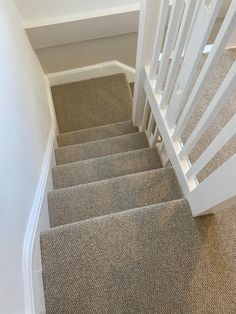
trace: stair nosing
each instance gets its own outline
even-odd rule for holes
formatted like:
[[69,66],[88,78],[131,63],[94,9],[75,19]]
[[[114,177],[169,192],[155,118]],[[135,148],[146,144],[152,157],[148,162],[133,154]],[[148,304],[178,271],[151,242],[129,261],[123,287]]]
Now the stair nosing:
[[[98,157],[91,158],[87,159],[70,162],[71,163],[60,164],[52,167],[53,170],[64,167],[67,167],[74,164],[83,163],[88,162],[94,160],[100,160],[114,156],[119,156],[129,154],[132,152],[136,152],[149,151],[155,150],[157,148],[146,147],[144,148],[136,149],[128,151],[116,153],[115,154],[111,154]],[[160,158],[157,151],[157,154],[159,161],[160,159]]]
[[[131,122],[132,124],[132,120],[123,120],[125,121],[120,121],[115,123],[107,124],[94,127],[82,129],[79,129],[72,131],[61,133],[60,132],[57,136],[58,139],[60,136],[69,135],[74,133],[81,132],[90,130],[99,129],[97,128],[102,128],[110,126],[113,126],[118,124],[127,123]],[[135,128],[137,127],[133,126],[135,130]]]
[[126,209],[122,211],[114,212],[107,214],[99,216],[97,216],[81,220],[76,221],[71,223],[66,224],[53,227],[50,227],[50,229],[43,232],[42,231],[40,235],[46,235],[50,233],[51,231],[55,231],[78,224],[80,224],[91,221],[92,220],[100,220],[106,217],[108,217],[116,215],[122,215],[128,212],[132,211],[136,211],[147,208],[155,206],[161,206],[165,204],[172,204],[176,202],[186,202],[188,203],[187,199],[183,196],[182,198],[178,199],[171,200],[153,204],[148,205],[140,207],[130,208],[132,209]]
[[[97,181],[87,183],[83,183],[81,184],[68,187],[56,189],[53,190],[48,192],[48,195],[52,195],[60,192],[61,191],[76,189],[86,186],[92,185],[95,184],[102,183],[106,181],[119,180],[117,179],[121,178],[140,175],[145,173],[156,172],[161,172],[166,171],[170,169],[175,172],[173,167],[168,167],[164,168],[160,168],[143,171],[135,173],[119,176],[105,179]],[[182,194],[182,191],[181,192]]]
[[80,145],[86,145],[98,142],[100,142],[111,139],[112,140],[116,138],[121,138],[127,136],[135,135],[140,134],[145,135],[145,132],[132,132],[134,133],[129,133],[122,135],[120,135],[112,137],[105,138],[93,141],[86,142],[82,143],[75,144],[59,147],[56,148],[55,151],[59,151],[65,149],[69,149],[71,147],[75,147],[76,145],[76,147]]

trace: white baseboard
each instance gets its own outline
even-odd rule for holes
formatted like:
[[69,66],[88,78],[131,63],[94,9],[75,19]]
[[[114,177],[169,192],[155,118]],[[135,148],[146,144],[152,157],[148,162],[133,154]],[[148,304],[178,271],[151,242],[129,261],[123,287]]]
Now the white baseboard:
[[[42,227],[41,218],[42,212],[47,213],[47,193],[51,188],[51,168],[54,163],[54,150],[56,135],[56,131],[55,127],[52,127],[49,137],[43,163],[40,177],[33,204],[24,239],[23,252],[23,265],[24,287],[26,314],[38,314],[44,310],[43,306],[43,296],[42,285],[40,252],[39,235],[42,230],[47,228],[47,221]],[[40,305],[39,294],[42,298]]]
[[40,250],[40,233],[49,229],[48,205],[47,200],[47,193],[53,189],[51,170],[55,164],[54,149],[57,147],[56,136],[58,132],[55,112],[51,92],[50,83],[46,77],[46,87],[48,91],[48,103],[50,111],[51,121],[51,128],[45,152],[39,180],[30,216],[25,234],[23,248],[23,272],[24,282],[25,310],[25,314],[38,314],[45,313],[44,293],[43,289],[42,276],[41,253]]
[[79,81],[95,78],[116,74],[121,73],[125,73],[129,82],[133,82],[135,75],[135,69],[117,61],[110,61],[86,67],[80,68],[49,74],[47,76],[51,86],[59,85]]

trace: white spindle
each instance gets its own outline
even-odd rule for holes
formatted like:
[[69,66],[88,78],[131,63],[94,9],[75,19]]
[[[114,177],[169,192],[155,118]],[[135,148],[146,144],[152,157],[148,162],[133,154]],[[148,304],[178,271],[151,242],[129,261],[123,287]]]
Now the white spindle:
[[160,133],[158,127],[156,126],[154,134],[150,142],[150,147],[153,147],[151,148],[155,147],[156,143],[157,143],[160,136]]
[[148,103],[148,99],[146,98],[144,109],[143,115],[143,119],[140,129],[141,133],[142,132],[146,129],[147,122],[149,109],[150,108]]
[[146,133],[147,134],[147,138],[150,139],[150,138],[152,131],[155,121],[153,113],[152,114],[152,111],[150,116],[148,125]]
[[189,88],[192,81],[205,45],[206,45],[209,36],[213,26],[222,4],[223,4],[223,0],[211,0],[211,4],[212,5],[208,6],[206,1],[202,1],[199,11],[199,13],[194,24],[193,30],[185,55],[170,101],[166,117],[169,127],[173,128],[178,115],[182,107]]
[[212,74],[214,69],[218,63],[219,60],[222,55],[227,44],[229,40],[236,23],[236,0],[233,0],[226,16],[223,24],[218,35],[210,53],[202,69],[195,85],[193,89],[186,105],[179,121],[173,135],[173,139],[175,140],[180,137],[186,126],[198,103],[199,98],[207,82]]
[[160,63],[158,72],[156,85],[155,89],[156,93],[161,93],[163,85],[165,79],[168,66],[169,59],[173,52],[173,47],[176,41],[176,38],[178,33],[179,27],[181,20],[185,3],[185,0],[175,0],[173,5],[172,8],[165,39],[163,51],[162,56]]
[[161,106],[163,109],[166,107],[173,89],[173,88],[181,61],[182,57],[183,50],[186,42],[186,37],[188,33],[193,17],[194,12],[197,4],[197,1],[188,0],[184,11],[183,20],[181,24],[175,48],[174,55],[173,59],[171,63],[167,78],[163,95]]
[[189,155],[192,149],[207,129],[211,122],[213,121],[221,107],[224,105],[226,99],[233,91],[236,86],[236,60],[231,68],[220,87],[217,91],[215,95],[210,104],[195,128],[187,141],[184,146],[180,154],[180,158],[184,158]]
[[152,80],[156,78],[157,71],[159,64],[159,60],[163,41],[168,13],[169,4],[169,0],[161,0],[160,10],[159,12],[157,28],[156,32],[156,36],[154,46],[154,52],[153,54],[151,68],[150,73],[150,77]]
[[160,9],[161,0],[142,0],[141,5],[139,19],[139,25],[136,62],[135,81],[134,97],[132,115],[132,120],[135,126],[137,126],[140,128],[143,118],[143,113],[146,97],[145,92],[143,88],[144,85],[145,75],[144,67],[151,64],[152,60],[153,52],[153,45],[155,38],[155,31],[157,27],[157,22]]
[[186,174],[187,178],[189,179],[197,175],[207,164],[218,152],[233,136],[236,132],[236,113],[233,117],[220,132],[207,148],[198,159]]

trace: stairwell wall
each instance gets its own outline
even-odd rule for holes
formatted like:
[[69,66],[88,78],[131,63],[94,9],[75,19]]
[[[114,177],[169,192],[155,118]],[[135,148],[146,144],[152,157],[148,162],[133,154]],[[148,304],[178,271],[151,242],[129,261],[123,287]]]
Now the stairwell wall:
[[[50,153],[55,132],[54,122],[49,99],[50,95],[49,88],[43,71],[26,35],[20,15],[13,0],[0,0],[0,101],[0,221],[0,265],[1,269],[0,278],[0,313],[9,314],[29,313],[26,305],[24,291],[24,272],[23,251],[26,232],[28,224],[36,205],[42,205],[40,228],[44,229],[48,227],[48,223],[46,203],[42,200],[37,202],[40,178],[42,179],[42,171],[44,163],[50,156],[45,156],[46,150]],[[50,179],[48,185],[44,189],[50,189]]]

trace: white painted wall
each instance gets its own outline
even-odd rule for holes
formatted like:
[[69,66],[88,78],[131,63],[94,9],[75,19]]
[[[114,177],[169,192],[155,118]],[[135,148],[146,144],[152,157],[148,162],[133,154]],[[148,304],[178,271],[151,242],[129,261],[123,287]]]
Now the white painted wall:
[[16,0],[19,7],[26,26],[39,24],[45,22],[47,23],[58,18],[63,17],[63,18],[68,17],[72,18],[74,16],[92,15],[99,11],[103,11],[111,9],[135,5],[139,4],[141,0],[76,0],[56,0]]
[[108,61],[116,60],[131,67],[135,67],[137,43],[137,33],[131,33],[122,35],[85,41],[64,45],[59,45],[36,50],[36,53],[46,74],[67,70],[89,66]]
[[26,227],[30,216],[41,171],[42,165],[51,127],[51,121],[48,100],[48,92],[44,74],[36,56],[31,47],[23,28],[23,24],[13,0],[0,0],[0,31],[1,35],[0,46],[0,170],[0,267],[0,314],[25,314],[23,275],[23,245]]

